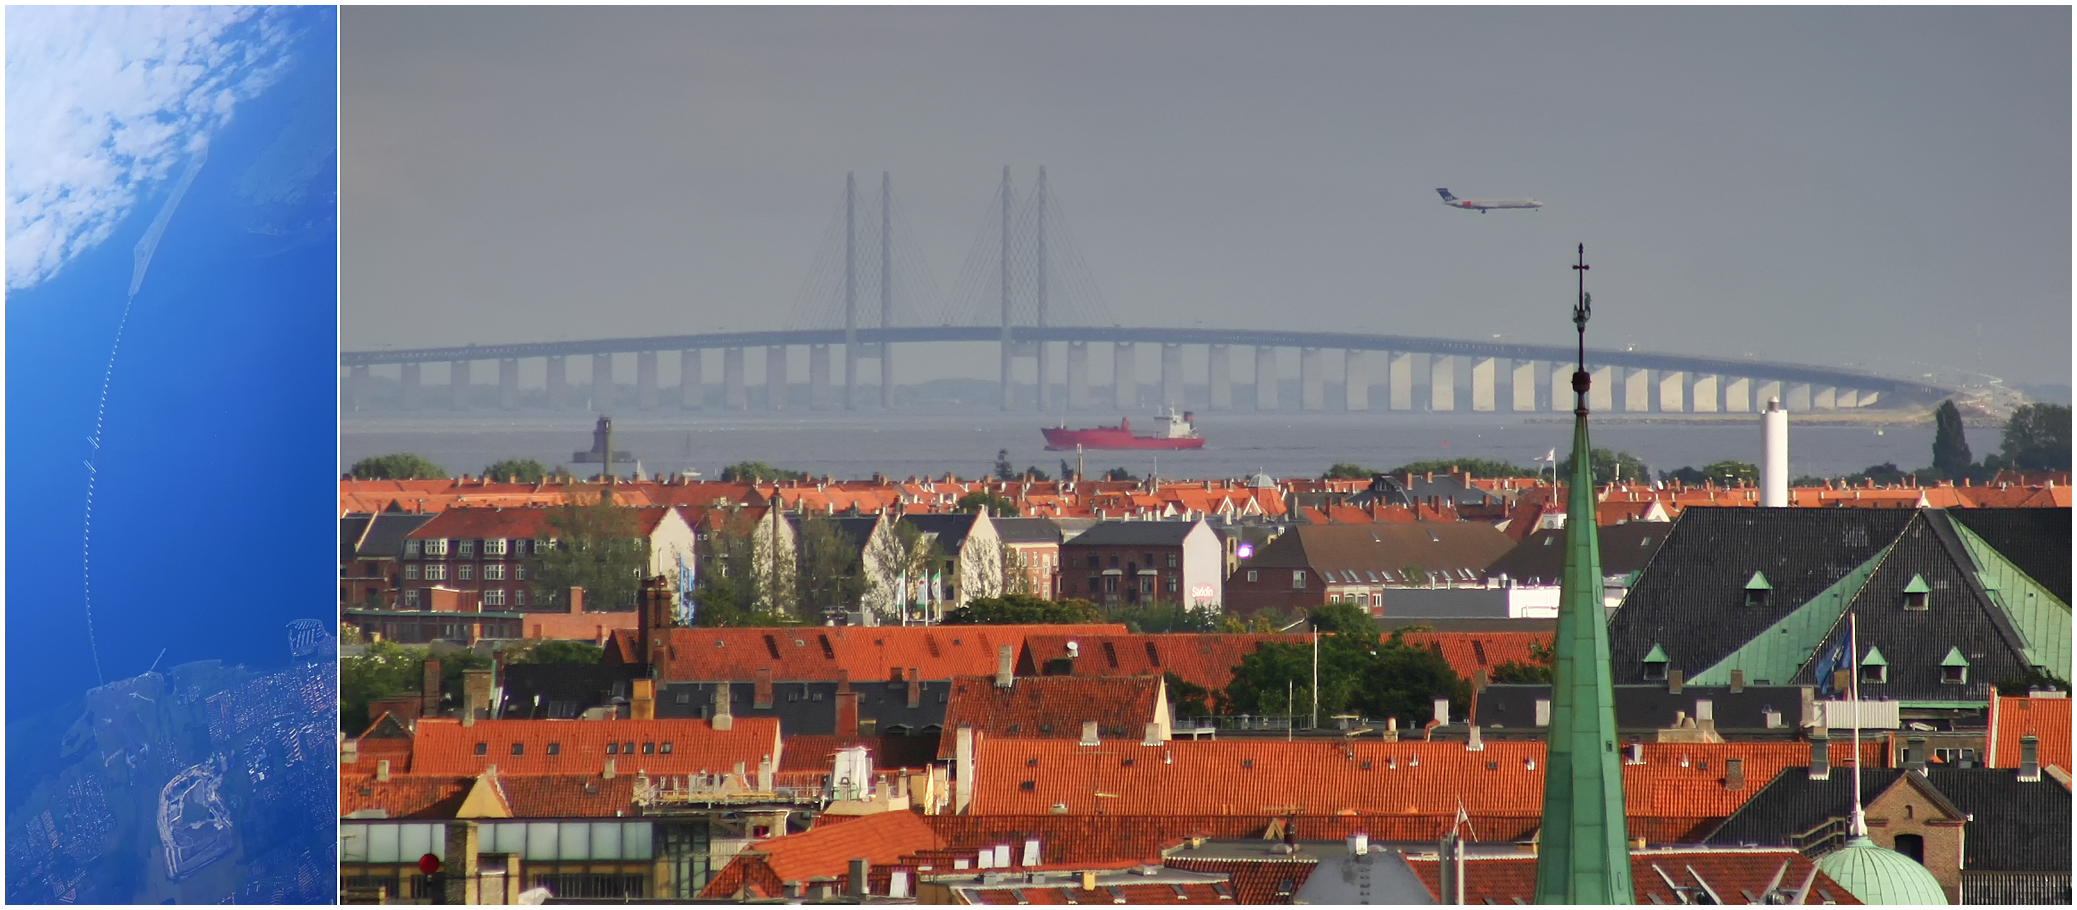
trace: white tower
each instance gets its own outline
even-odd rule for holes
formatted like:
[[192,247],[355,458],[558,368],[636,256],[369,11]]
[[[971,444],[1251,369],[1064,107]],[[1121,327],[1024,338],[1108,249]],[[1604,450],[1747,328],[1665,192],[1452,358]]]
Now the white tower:
[[1761,468],[1761,506],[1766,507],[1789,507],[1788,446],[1788,412],[1781,407],[1779,398],[1770,398],[1766,411],[1762,414],[1764,459]]

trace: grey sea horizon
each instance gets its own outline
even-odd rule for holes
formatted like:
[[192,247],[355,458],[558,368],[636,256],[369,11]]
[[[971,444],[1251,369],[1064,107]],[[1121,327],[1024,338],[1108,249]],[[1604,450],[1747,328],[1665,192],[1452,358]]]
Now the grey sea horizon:
[[[1039,429],[1060,424],[1059,415],[981,410],[817,412],[641,412],[613,412],[617,448],[633,452],[650,475],[694,470],[713,480],[728,463],[757,461],[839,479],[957,475],[968,480],[989,473],[1001,449],[1018,470],[1031,465],[1057,477],[1062,460],[1073,464],[1076,452],[1047,451]],[[1196,451],[1087,451],[1081,458],[1089,474],[1121,466],[1138,476],[1196,479],[1238,478],[1264,472],[1280,478],[1316,477],[1337,461],[1383,470],[1418,461],[1478,458],[1535,466],[1548,451],[1569,449],[1571,425],[1546,414],[1363,414],[1199,412],[1196,423],[1208,444]],[[498,459],[534,459],[551,468],[570,464],[572,453],[589,448],[597,414],[573,411],[550,414],[342,415],[339,468],[342,475],[360,458],[399,452],[423,455],[453,474],[476,474]],[[1726,460],[1760,461],[1760,417],[1712,424],[1631,422],[1615,413],[1592,424],[1593,445],[1637,454],[1656,472]],[[1838,477],[1889,461],[1907,470],[1931,463],[1931,424],[1804,425],[1791,418],[1791,474]],[[1966,433],[1975,458],[1997,451],[2001,429],[1981,426]],[[1079,411],[1066,417],[1067,426],[1114,424],[1117,416]],[[1152,414],[1132,414],[1151,428]]]

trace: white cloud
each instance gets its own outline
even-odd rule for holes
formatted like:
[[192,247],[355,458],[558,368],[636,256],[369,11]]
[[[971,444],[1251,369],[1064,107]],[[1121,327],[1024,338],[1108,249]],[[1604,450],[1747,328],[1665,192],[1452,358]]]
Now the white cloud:
[[107,239],[152,188],[178,171],[186,156],[229,120],[236,105],[266,89],[283,64],[290,31],[277,10],[246,7],[9,7],[6,11],[6,286],[28,288],[55,276],[69,261]]

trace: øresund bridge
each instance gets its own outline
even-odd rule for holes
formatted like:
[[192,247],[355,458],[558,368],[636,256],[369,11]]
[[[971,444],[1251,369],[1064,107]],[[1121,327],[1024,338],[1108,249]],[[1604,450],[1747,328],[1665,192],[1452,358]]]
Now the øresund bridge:
[[[1100,408],[1129,412],[1145,406],[1368,411],[1570,411],[1574,348],[1377,334],[1246,329],[1131,327],[1114,324],[1069,237],[1042,168],[1036,185],[1020,199],[1006,170],[987,225],[962,271],[949,306],[941,304],[906,230],[884,174],[877,200],[862,200],[851,179],[788,329],[342,353],[347,409],[370,405],[375,369],[394,370],[402,409],[464,410],[487,403],[474,389],[476,364],[497,364],[496,408],[685,409],[849,409],[892,406],[896,346],[926,360],[936,345],[991,343],[999,346],[1002,407],[1033,400],[1039,411]],[[1829,367],[1646,352],[1589,350],[1590,407],[1600,412],[1733,413],[1757,411],[1772,397],[1794,412],[1842,410],[1943,397],[1953,388]],[[545,361],[543,395],[522,394],[521,361]],[[634,361],[633,401],[617,401],[619,360],[629,354]],[[1109,348],[1109,383],[1091,385],[1090,347]],[[1159,383],[1142,383],[1138,365],[1142,346],[1159,354]],[[423,383],[422,366],[448,363],[446,396]],[[752,349],[762,349],[763,387],[748,385],[746,363]],[[588,388],[571,383],[568,361],[589,356]],[[1296,395],[1285,394],[1287,351],[1297,352]],[[719,389],[709,389],[706,354],[720,352]],[[807,386],[796,384],[792,354],[806,348]],[[1253,369],[1237,376],[1234,348],[1253,353]],[[676,360],[676,389],[661,384],[666,355]],[[1204,372],[1186,378],[1185,350]],[[877,366],[878,382],[861,381],[860,368]]]

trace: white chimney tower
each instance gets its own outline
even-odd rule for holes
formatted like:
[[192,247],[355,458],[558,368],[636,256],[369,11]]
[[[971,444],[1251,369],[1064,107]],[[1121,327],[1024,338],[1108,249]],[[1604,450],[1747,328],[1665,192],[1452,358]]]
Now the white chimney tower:
[[1763,414],[1763,438],[1764,458],[1761,468],[1761,506],[1766,507],[1789,507],[1788,446],[1788,412],[1781,407],[1779,398],[1769,398],[1767,409]]

